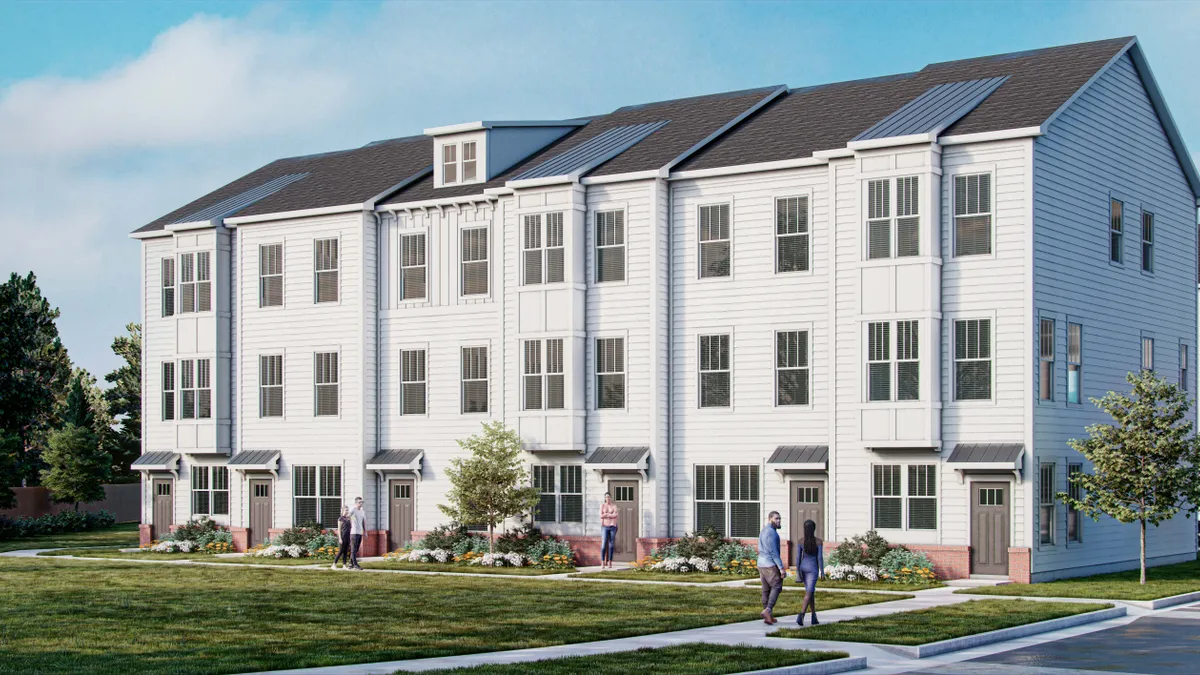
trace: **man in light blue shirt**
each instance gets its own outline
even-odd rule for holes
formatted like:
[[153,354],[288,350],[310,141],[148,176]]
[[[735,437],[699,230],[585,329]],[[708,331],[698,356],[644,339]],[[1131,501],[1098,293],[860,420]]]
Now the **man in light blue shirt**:
[[779,529],[781,525],[781,517],[779,512],[773,511],[768,514],[768,521],[759,536],[757,565],[762,585],[762,615],[765,623],[769,625],[778,622],[773,616],[773,610],[782,588],[783,578],[786,574],[786,566],[781,559]]

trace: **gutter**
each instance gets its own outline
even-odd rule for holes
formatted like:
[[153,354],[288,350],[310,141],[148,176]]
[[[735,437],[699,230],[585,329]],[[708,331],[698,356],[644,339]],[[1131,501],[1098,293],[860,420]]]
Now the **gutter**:
[[675,405],[674,394],[674,323],[673,308],[674,282],[673,207],[673,191],[669,183],[664,180],[662,184],[666,191],[667,218],[665,223],[667,243],[667,266],[666,295],[667,329],[666,333],[667,347],[667,416],[666,420],[667,522],[667,538],[673,538],[674,524],[674,412]]

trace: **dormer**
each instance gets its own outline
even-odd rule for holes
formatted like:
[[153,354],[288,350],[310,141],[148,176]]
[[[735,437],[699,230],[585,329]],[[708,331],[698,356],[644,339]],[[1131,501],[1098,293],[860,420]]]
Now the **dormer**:
[[560,120],[556,121],[482,121],[425,129],[424,134],[434,138],[434,184],[436,188],[485,183],[579,127],[587,124],[587,120]]

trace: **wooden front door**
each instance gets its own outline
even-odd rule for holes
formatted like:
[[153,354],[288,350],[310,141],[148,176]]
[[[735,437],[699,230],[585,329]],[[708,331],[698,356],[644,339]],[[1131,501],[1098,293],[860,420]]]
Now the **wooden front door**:
[[788,555],[793,559],[785,561],[789,567],[796,565],[795,555],[800,548],[803,537],[803,523],[807,520],[813,520],[816,525],[815,533],[817,537],[824,540],[823,523],[824,483],[819,481],[808,481],[800,482],[792,481],[790,485],[790,505],[789,520],[790,548]]
[[971,574],[1008,575],[1008,549],[1010,540],[1009,485],[1005,483],[976,482],[972,484],[971,497]]
[[632,562],[636,560],[640,515],[637,481],[610,481],[609,486],[609,491],[618,510],[617,534],[615,542],[613,560],[621,562]]
[[415,480],[391,480],[390,485],[389,530],[389,550],[393,551],[410,541],[415,524],[414,509],[414,500]]
[[153,482],[152,535],[154,539],[159,539],[167,535],[173,522],[173,484],[171,479],[163,478],[155,478]]
[[273,525],[272,508],[272,498],[273,482],[269,479],[253,479],[249,481],[250,498],[249,521],[249,546],[256,546],[265,542]]

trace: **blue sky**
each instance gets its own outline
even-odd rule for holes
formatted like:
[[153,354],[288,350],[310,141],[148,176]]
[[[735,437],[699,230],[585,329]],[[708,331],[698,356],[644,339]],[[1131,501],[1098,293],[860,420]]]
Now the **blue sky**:
[[918,70],[926,63],[1126,35],[1138,35],[1190,149],[1200,149],[1200,85],[1196,84],[1194,39],[1200,24],[1200,3],[887,2],[797,3],[760,2],[484,3],[0,2],[0,236],[0,273],[35,271],[50,301],[62,309],[59,328],[74,360],[100,377],[118,364],[108,345],[139,312],[138,245],[127,232],[277,157],[352,147],[377,139],[420,133],[424,127],[481,119],[572,117],[608,111],[621,105],[772,84],[799,86]]

